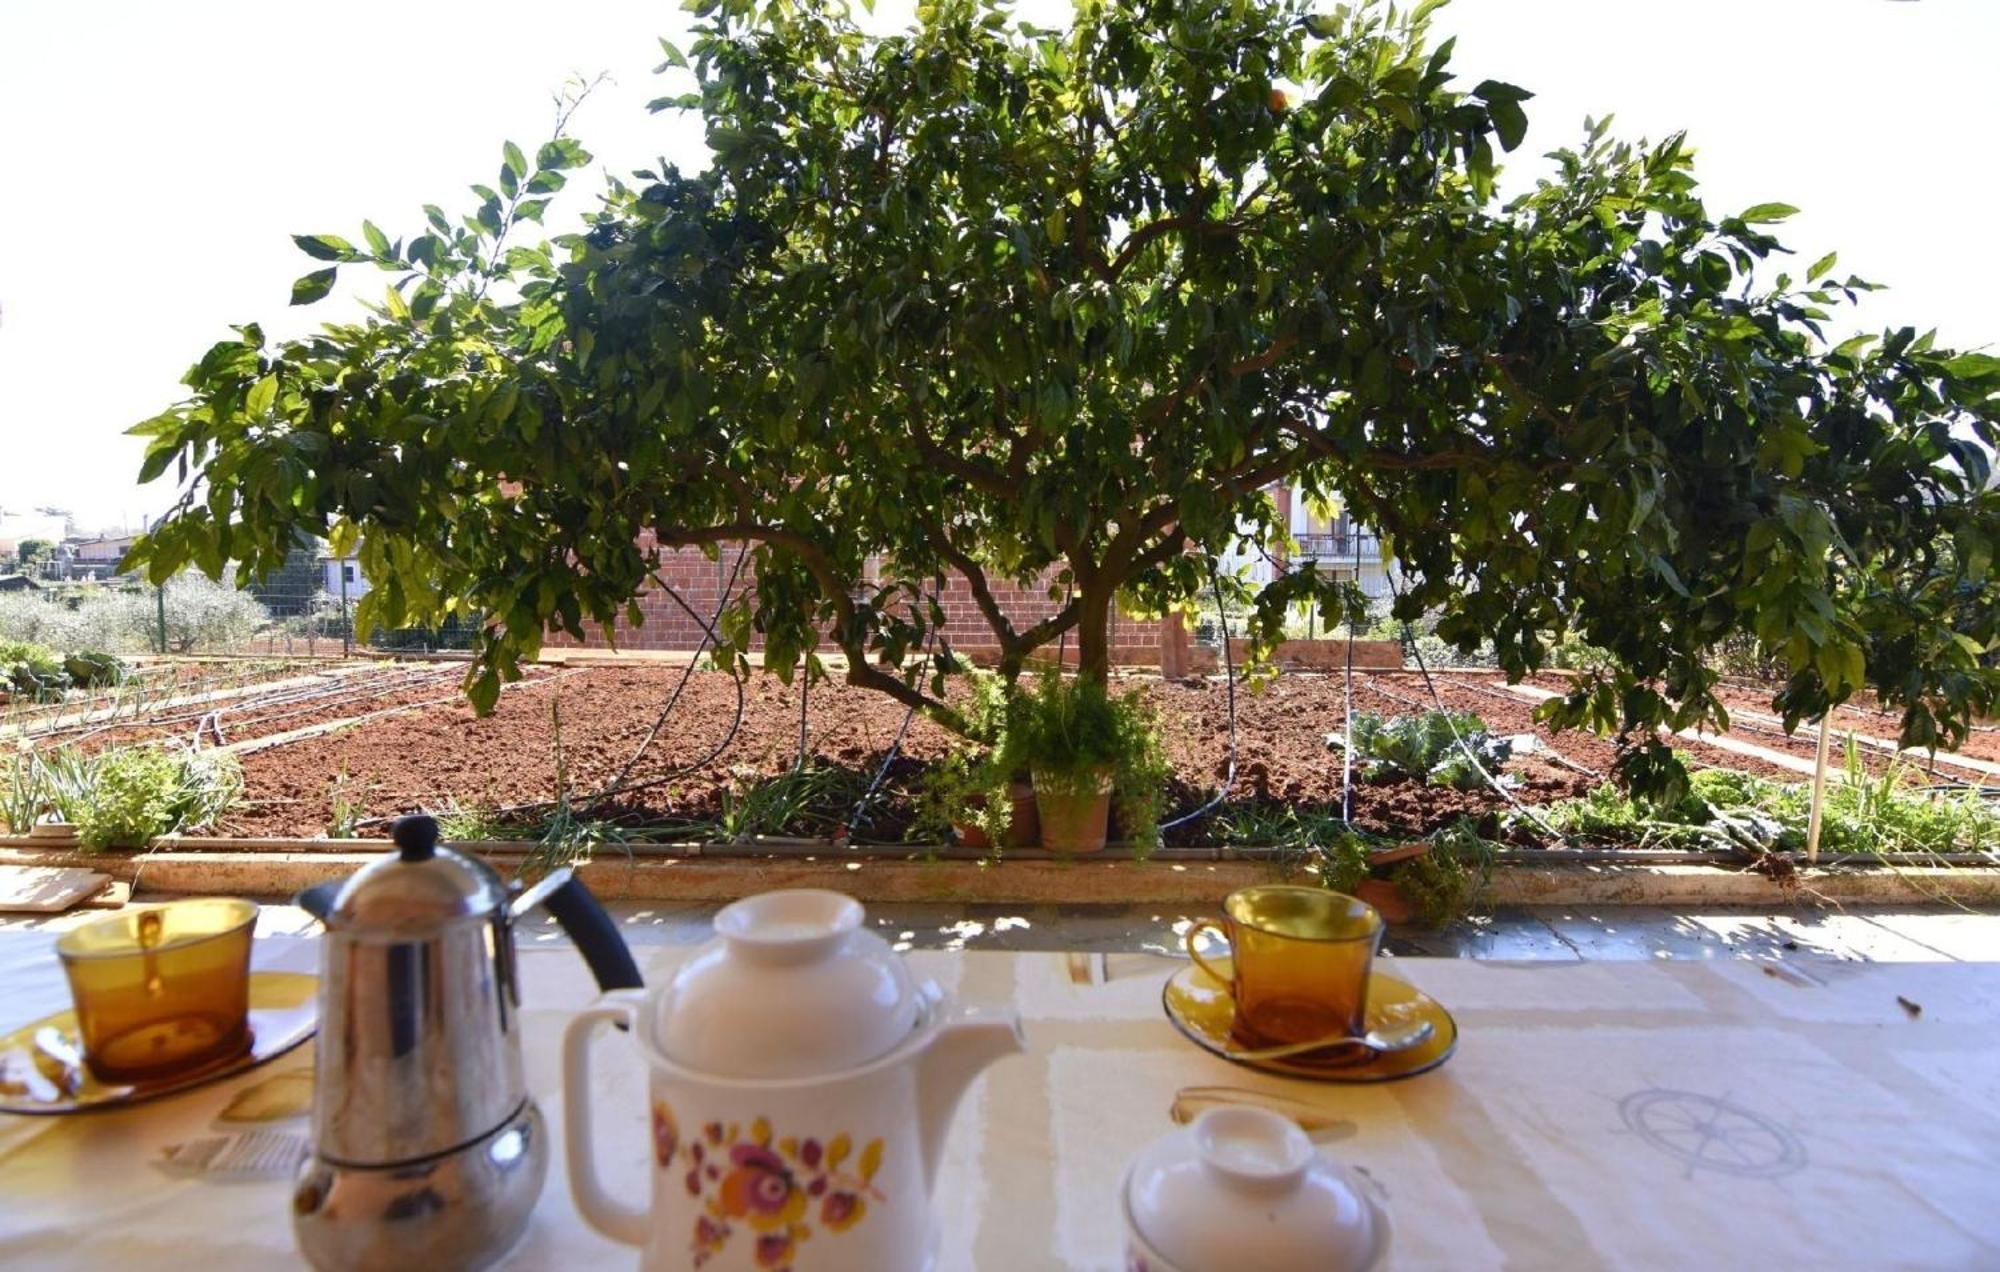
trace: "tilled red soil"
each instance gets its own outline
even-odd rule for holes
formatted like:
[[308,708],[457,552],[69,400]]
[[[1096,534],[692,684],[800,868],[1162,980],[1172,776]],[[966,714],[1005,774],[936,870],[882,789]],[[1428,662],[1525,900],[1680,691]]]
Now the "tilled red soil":
[[[180,705],[159,712],[144,721],[96,727],[65,737],[88,751],[135,743],[198,739],[204,745],[239,744],[387,709],[451,700],[457,695],[463,672],[462,665],[419,663],[291,678],[318,681],[209,702]],[[530,675],[548,674],[538,667]]]
[[[1835,709],[1833,720],[1836,740],[1843,739],[1847,732],[1894,742],[1900,733],[1902,715],[1899,710],[1885,710],[1870,703],[1851,703]],[[1724,703],[1738,717],[1732,722],[1736,730],[1756,729],[1751,735],[1761,741],[1779,727],[1751,717],[1776,717],[1768,694],[1737,685],[1724,685],[1717,691]],[[2000,725],[1976,725],[1958,754],[1989,762],[2000,762]],[[1815,736],[1813,724],[1802,724],[1797,738],[1811,745]]]
[[[457,701],[246,754],[247,798],[222,829],[233,834],[317,835],[334,823],[336,799],[362,818],[381,818],[414,808],[492,808],[550,800],[558,794],[557,737],[568,791],[577,798],[607,786],[639,747],[681,674],[677,667],[599,666],[548,672],[506,690],[494,715],[482,720]],[[1288,673],[1256,692],[1238,687],[1237,773],[1230,798],[1301,804],[1338,804],[1342,781],[1339,757],[1324,742],[1344,721],[1342,679]],[[617,797],[593,810],[652,821],[707,821],[719,816],[731,792],[792,767],[798,755],[799,695],[770,676],[748,682],[743,724],[721,752],[695,772]],[[1534,703],[1509,693],[1493,678],[1439,673],[1432,682],[1445,707],[1476,712],[1496,733],[1537,735],[1552,754],[1528,754],[1507,766],[1523,802],[1540,803],[1580,793],[1609,771],[1617,752],[1611,742],[1579,731],[1553,735],[1533,722]],[[1164,683],[1150,676],[1130,679],[1159,707],[1174,776],[1169,815],[1201,805],[1223,779],[1228,761],[1228,697],[1221,681]],[[809,753],[839,771],[838,805],[865,787],[905,719],[905,708],[877,694],[829,682],[811,688],[806,715]],[[628,780],[642,782],[691,765],[725,740],[735,711],[735,688],[728,676],[699,671]],[[1356,823],[1385,833],[1422,834],[1464,815],[1500,810],[1507,800],[1492,791],[1460,792],[1410,781],[1356,782],[1351,799]],[[929,761],[954,745],[947,732],[920,718],[911,725],[865,833],[891,839],[908,825],[907,793]],[[1354,709],[1392,716],[1431,708],[1433,690],[1415,673],[1357,675]],[[1692,761],[1747,769],[1790,780],[1800,775],[1697,743],[1678,744]],[[802,833],[829,833],[841,818],[831,812],[798,825]],[[352,704],[351,715],[389,705],[396,694]],[[1199,825],[1170,838],[1206,838]]]

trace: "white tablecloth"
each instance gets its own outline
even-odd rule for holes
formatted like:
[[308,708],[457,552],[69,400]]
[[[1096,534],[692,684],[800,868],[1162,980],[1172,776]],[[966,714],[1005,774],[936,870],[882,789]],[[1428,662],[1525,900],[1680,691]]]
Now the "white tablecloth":
[[[1106,983],[1076,984],[1060,954],[917,953],[913,965],[969,999],[1016,1002],[1025,1017],[1032,1054],[1000,1063],[975,1085],[956,1124],[939,1189],[946,1269],[1114,1268],[1118,1264],[1117,1178],[1130,1153],[1170,1127],[1169,1106],[1182,1086],[1215,1084],[1275,1090],[1320,1104],[1355,1128],[1329,1150],[1365,1167],[1388,1187],[1397,1222],[1396,1268],[2000,1268],[2000,966],[1975,964],[1501,963],[1400,958],[1393,967],[1452,1008],[1464,1033],[1457,1056],[1439,1071],[1392,1085],[1344,1088],[1262,1077],[1194,1050],[1159,1015],[1160,983],[1175,964],[1143,955],[1112,956]],[[285,1184],[177,1180],[149,1164],[162,1145],[202,1136],[236,1089],[269,1075],[271,1069],[142,1108],[51,1120],[0,1116],[0,1266],[246,1270],[293,1264]],[[522,959],[529,1082],[560,1135],[557,1042],[566,1016],[593,996],[586,971],[568,949],[529,949]],[[643,1075],[630,1049],[606,1039],[597,1094],[601,1150],[636,1200],[647,1167]],[[587,1230],[570,1206],[558,1155],[533,1225],[510,1267],[630,1266],[632,1254]],[[0,933],[0,1026],[65,1007],[66,990],[44,933]],[[316,952],[309,939],[259,941],[260,965],[310,971]],[[648,979],[664,978],[686,949],[640,951]],[[309,1046],[278,1065],[309,1065]]]

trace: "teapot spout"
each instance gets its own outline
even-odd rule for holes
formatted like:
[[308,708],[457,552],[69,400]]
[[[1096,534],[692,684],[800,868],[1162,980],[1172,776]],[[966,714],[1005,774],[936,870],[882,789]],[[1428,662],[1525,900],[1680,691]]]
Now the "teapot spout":
[[934,1186],[953,1115],[966,1089],[984,1069],[997,1060],[1025,1051],[1026,1045],[1018,1013],[1014,1010],[975,1006],[956,1009],[920,1059],[918,1075],[918,1107],[926,1184]]

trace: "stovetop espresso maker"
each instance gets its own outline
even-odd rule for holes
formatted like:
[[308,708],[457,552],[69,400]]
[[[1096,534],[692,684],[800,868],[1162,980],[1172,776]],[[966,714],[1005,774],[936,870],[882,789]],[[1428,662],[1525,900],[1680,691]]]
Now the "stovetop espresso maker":
[[343,881],[306,890],[298,903],[324,922],[312,1150],[294,1190],[294,1229],[302,1254],[320,1269],[419,1268],[435,1270],[482,1267],[503,1256],[522,1234],[543,1185],[549,1152],[546,1126],[524,1082],[513,922],[541,905],[559,920],[605,990],[640,987],[642,978],[615,926],[588,890],[563,867],[522,892],[481,861],[439,844],[439,825],[429,816],[407,816],[393,825],[396,850]]

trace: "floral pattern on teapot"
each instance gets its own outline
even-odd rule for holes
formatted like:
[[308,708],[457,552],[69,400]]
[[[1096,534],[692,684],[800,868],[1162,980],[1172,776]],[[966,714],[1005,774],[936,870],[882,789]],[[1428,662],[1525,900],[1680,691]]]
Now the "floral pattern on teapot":
[[888,1200],[872,1183],[880,1168],[885,1141],[873,1138],[855,1156],[851,1137],[844,1133],[823,1144],[817,1138],[774,1138],[768,1119],[758,1117],[751,1125],[746,1139],[739,1124],[710,1123],[683,1144],[678,1121],[665,1101],[655,1101],[652,1111],[654,1157],[663,1171],[685,1170],[681,1182],[690,1196],[704,1198],[703,1213],[696,1218],[690,1242],[693,1266],[700,1268],[741,1233],[754,1239],[756,1265],[774,1272],[789,1272],[800,1243],[814,1236],[815,1227],[838,1235],[865,1219],[870,1205]]

